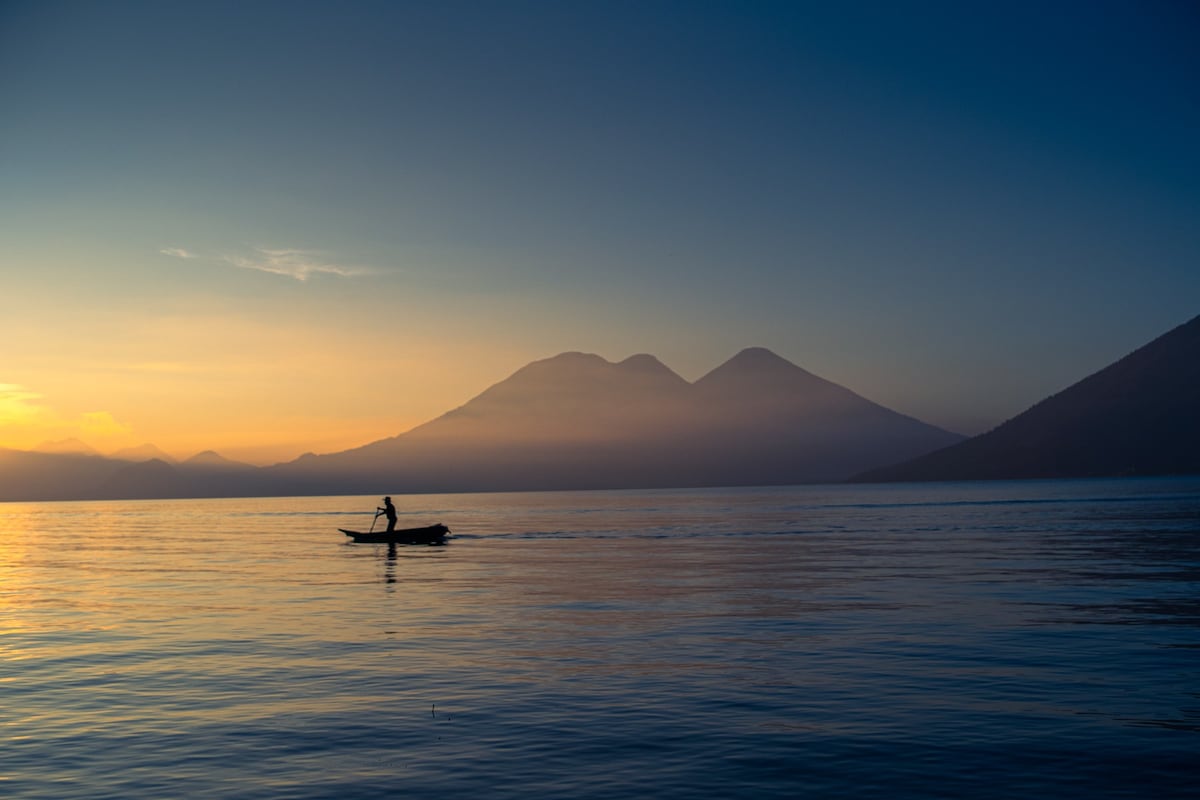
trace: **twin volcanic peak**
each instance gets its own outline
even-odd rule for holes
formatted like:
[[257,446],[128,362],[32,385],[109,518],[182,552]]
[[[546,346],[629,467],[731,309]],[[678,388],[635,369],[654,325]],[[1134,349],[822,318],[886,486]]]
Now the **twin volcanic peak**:
[[270,469],[283,491],[347,491],[469,491],[781,484],[842,479],[868,467],[933,450],[960,440],[959,436],[889,410],[802,369],[763,348],[748,348],[692,384],[651,356],[641,353],[614,364],[594,354],[565,353],[529,364],[460,407],[405,434],[341,453],[310,457]]

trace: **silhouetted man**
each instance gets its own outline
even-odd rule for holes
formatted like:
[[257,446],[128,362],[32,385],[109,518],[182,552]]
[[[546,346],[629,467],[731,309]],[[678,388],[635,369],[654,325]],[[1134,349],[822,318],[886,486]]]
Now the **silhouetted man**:
[[388,533],[394,531],[397,520],[397,513],[390,497],[383,497],[384,508],[378,508],[376,512],[385,514],[388,521],[387,529]]

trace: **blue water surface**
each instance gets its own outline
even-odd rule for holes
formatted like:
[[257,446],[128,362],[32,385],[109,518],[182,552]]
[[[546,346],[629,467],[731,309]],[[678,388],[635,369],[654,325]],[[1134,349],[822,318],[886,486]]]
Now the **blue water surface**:
[[337,528],[370,526],[377,497],[0,504],[0,796],[18,798],[520,798],[1195,797],[1200,735],[1200,478],[399,497],[402,526],[445,522],[456,534],[444,547],[347,544]]

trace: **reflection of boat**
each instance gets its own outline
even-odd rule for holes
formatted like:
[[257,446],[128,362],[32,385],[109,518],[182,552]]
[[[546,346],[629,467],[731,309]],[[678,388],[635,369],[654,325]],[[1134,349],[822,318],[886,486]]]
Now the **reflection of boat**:
[[390,531],[380,531],[362,532],[343,529],[338,529],[352,538],[354,542],[373,543],[435,544],[442,544],[450,531],[445,525],[439,523],[431,526]]

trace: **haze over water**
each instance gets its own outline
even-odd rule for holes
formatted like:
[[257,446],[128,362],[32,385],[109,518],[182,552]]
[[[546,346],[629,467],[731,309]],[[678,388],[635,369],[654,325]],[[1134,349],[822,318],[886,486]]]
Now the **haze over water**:
[[1200,478],[1179,479],[400,497],[401,526],[445,521],[457,534],[444,548],[347,545],[337,527],[366,528],[378,497],[353,497],[0,505],[0,693],[0,795],[25,798],[536,797],[1184,797],[1193,791],[1200,720],[1196,580],[1200,564]]

